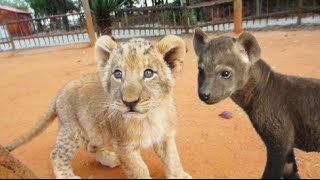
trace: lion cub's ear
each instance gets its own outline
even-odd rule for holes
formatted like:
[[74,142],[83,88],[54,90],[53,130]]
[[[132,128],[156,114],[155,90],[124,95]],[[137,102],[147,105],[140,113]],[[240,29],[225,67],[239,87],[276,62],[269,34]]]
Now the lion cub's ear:
[[250,62],[253,64],[261,58],[261,50],[259,45],[255,37],[251,34],[247,32],[243,32],[239,37],[238,39],[239,43],[243,46],[248,55]]
[[95,47],[95,56],[98,67],[98,69],[105,66],[106,63],[110,57],[110,55],[113,50],[117,45],[117,43],[113,41],[112,37],[105,35],[100,37],[99,37],[96,42]]
[[167,36],[166,36],[157,43],[156,47],[158,51],[162,54],[164,59],[170,68],[172,72],[175,77],[182,69],[183,64],[186,53],[186,45],[183,39],[177,36],[173,35],[169,35]]
[[200,28],[196,28],[195,30],[193,42],[194,49],[197,55],[199,56],[203,50],[205,45],[208,41],[208,37],[206,33],[201,30]]

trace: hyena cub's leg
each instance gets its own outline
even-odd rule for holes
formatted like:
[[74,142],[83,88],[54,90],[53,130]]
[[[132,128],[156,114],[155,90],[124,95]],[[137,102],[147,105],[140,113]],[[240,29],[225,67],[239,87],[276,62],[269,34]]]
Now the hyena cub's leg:
[[298,168],[296,162],[294,153],[293,148],[289,154],[288,154],[286,163],[284,169],[284,177],[282,178],[287,179],[300,179],[299,173],[298,172]]
[[108,151],[98,146],[94,145],[89,142],[88,144],[87,142],[87,149],[93,156],[96,160],[97,161],[101,163],[102,165],[107,166],[111,168],[113,168],[121,165],[119,160],[115,152]]
[[70,161],[74,153],[78,148],[80,144],[80,136],[79,132],[75,132],[70,128],[61,127],[58,134],[55,149],[52,151],[51,156],[52,163],[54,171],[54,173],[57,179],[82,179],[78,176],[75,176],[71,166],[71,161]]

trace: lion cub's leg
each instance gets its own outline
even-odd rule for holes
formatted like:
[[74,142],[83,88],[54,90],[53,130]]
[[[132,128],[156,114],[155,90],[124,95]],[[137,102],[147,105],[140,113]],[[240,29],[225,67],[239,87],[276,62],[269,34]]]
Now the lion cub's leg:
[[192,178],[189,174],[184,171],[180,161],[179,155],[177,150],[175,141],[173,137],[169,137],[160,143],[155,145],[154,148],[156,152],[165,165],[166,174],[166,178],[169,179],[190,179]]
[[112,152],[91,144],[92,143],[88,143],[87,148],[88,151],[93,155],[96,160],[97,161],[101,163],[102,165],[107,166],[111,168],[113,168],[121,165],[119,160],[115,152]]
[[118,155],[122,167],[125,173],[129,179],[151,179],[147,165],[146,165],[141,156],[140,152],[138,148],[129,148],[125,146],[120,147],[116,148],[116,151]]
[[73,132],[70,128],[61,127],[58,134],[55,149],[52,151],[51,155],[52,165],[53,165],[54,173],[57,179],[82,179],[78,176],[75,176],[71,166],[71,162],[70,161],[75,151],[79,147],[80,143],[80,137],[79,133],[77,133]]

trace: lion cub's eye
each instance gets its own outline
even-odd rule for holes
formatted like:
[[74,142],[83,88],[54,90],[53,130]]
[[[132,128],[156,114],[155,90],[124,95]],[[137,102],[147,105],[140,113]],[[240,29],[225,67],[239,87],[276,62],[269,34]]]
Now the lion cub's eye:
[[122,71],[121,71],[117,69],[117,71],[116,69],[113,73],[113,76],[117,79],[121,79],[122,77]]
[[225,79],[226,79],[230,78],[231,74],[231,72],[229,71],[222,71],[221,73],[221,77]]
[[154,75],[154,71],[150,69],[148,69],[144,71],[144,78],[152,78]]

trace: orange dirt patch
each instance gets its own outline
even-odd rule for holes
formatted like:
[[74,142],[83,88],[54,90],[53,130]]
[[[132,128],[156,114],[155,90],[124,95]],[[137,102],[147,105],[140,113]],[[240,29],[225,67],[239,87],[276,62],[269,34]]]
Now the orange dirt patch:
[[[191,36],[185,36],[189,49],[183,72],[179,77],[175,88],[175,94],[180,120],[176,139],[182,162],[187,172],[196,178],[261,178],[266,159],[265,147],[255,131],[245,113],[240,109],[229,99],[216,105],[208,106],[201,102],[197,96],[197,58],[193,50]],[[42,49],[27,50],[15,53],[10,52],[0,53],[0,92],[1,96],[0,103],[0,144],[4,145],[14,138],[19,136],[33,125],[46,108],[48,103],[61,86],[73,78],[86,73],[95,72],[95,67],[92,48],[88,48],[86,44]],[[253,32],[261,45],[263,58],[277,71],[289,74],[320,78],[320,28],[314,28],[310,30],[276,30],[261,32]],[[49,155],[54,146],[58,127],[56,120],[46,131],[29,143],[14,151],[13,155],[30,168],[40,178],[54,178]],[[99,164],[81,147],[75,155],[72,162],[75,173],[84,178],[126,178],[121,168],[110,169]],[[320,178],[320,155],[316,153],[306,153],[297,150],[296,155],[301,176],[305,178]],[[164,178],[164,168],[151,148],[142,152],[153,178]],[[218,116],[224,110],[232,111],[234,118],[227,120]]]

